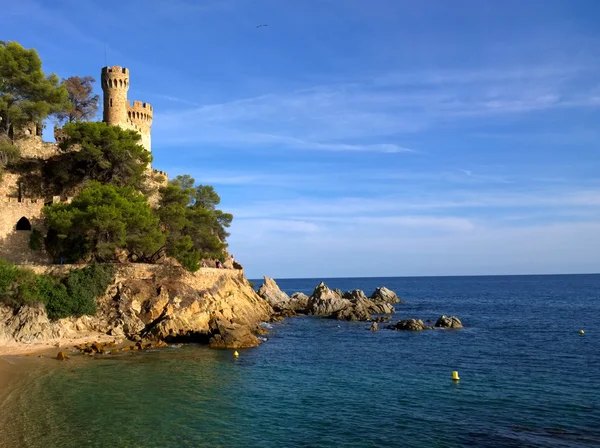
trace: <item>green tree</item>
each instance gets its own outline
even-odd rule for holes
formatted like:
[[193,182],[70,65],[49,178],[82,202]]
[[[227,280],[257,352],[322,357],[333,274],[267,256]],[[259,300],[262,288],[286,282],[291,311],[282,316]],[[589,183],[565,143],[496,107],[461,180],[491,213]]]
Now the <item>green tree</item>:
[[163,228],[167,234],[167,238],[165,247],[168,255],[174,257],[188,269],[195,272],[199,267],[199,261],[203,258],[221,259],[227,246],[225,241],[228,234],[225,229],[232,221],[233,216],[215,208],[220,202],[220,198],[213,187],[200,185],[194,187],[194,179],[188,175],[179,176],[160,190],[161,198],[159,204],[158,212]]
[[63,129],[66,138],[58,145],[64,153],[46,163],[44,174],[45,179],[52,185],[55,192],[59,193],[90,181],[112,184],[120,187],[131,186],[143,191],[147,167],[152,159],[151,155],[139,142],[141,137],[138,133],[115,126],[110,126],[102,122],[75,122],[65,125]]
[[159,218],[149,205],[145,196],[138,192],[132,187],[120,187],[92,182],[76,196],[70,204],[58,203],[45,207],[43,212],[46,224],[49,230],[46,241],[49,252],[57,259],[63,258],[65,262],[73,262],[91,257],[102,262],[118,260],[118,250],[125,250],[130,260],[150,261],[165,243],[165,236],[160,228]]
[[59,123],[86,121],[93,119],[96,115],[98,110],[99,95],[93,95],[93,84],[96,80],[90,76],[81,77],[77,76],[72,76],[67,79],[63,79],[62,83],[68,92],[68,107],[56,114]]
[[65,109],[68,95],[65,86],[59,84],[59,78],[54,74],[47,76],[43,72],[40,58],[35,49],[25,49],[16,42],[8,42],[0,41],[0,133],[10,137],[12,132],[30,122],[40,123],[49,115]]

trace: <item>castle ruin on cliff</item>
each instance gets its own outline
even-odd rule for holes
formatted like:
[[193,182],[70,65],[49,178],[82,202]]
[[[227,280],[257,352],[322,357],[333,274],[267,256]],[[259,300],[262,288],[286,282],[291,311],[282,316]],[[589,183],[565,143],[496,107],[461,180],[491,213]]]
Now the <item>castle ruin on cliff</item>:
[[[57,196],[52,197],[28,196],[22,190],[20,173],[5,172],[0,182],[0,258],[21,264],[38,263],[45,263],[49,261],[44,251],[32,251],[29,246],[30,237],[34,228],[44,232],[42,210],[45,205],[61,201],[70,201],[70,198]],[[127,97],[130,82],[129,78],[130,74],[128,68],[117,66],[101,68],[101,85],[103,92],[103,121],[111,125],[138,132],[141,136],[140,144],[151,152],[151,127],[153,119],[153,109],[150,104],[137,101],[130,103]],[[42,125],[38,123],[30,123],[21,129],[12,130],[14,143],[19,149],[21,159],[46,160],[59,154],[58,144],[54,142],[43,142],[42,137]],[[148,182],[156,187],[167,181],[166,173],[153,169],[148,166]],[[55,128],[54,135],[57,142],[62,139],[61,129]],[[155,203],[156,196],[150,200]]]

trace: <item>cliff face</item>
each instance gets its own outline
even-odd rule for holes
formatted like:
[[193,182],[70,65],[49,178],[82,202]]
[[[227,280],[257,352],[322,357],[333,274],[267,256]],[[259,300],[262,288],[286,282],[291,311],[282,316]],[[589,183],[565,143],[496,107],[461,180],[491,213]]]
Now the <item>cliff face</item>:
[[[0,304],[0,342],[42,342],[68,338],[76,338],[86,334],[106,334],[117,337],[126,337],[133,340],[148,339],[174,341],[191,341],[208,342],[210,338],[230,341],[224,345],[220,343],[214,346],[234,347],[258,345],[258,341],[253,335],[262,321],[269,321],[273,313],[271,306],[256,294],[240,270],[218,269],[205,268],[192,274],[177,266],[133,264],[129,265],[118,265],[115,279],[105,295],[97,300],[98,310],[97,315],[63,319],[50,323],[43,308],[35,306],[24,306],[16,311]],[[59,274],[71,268],[67,266],[33,267],[37,273],[51,273]],[[236,342],[235,334],[239,334],[242,341]]]

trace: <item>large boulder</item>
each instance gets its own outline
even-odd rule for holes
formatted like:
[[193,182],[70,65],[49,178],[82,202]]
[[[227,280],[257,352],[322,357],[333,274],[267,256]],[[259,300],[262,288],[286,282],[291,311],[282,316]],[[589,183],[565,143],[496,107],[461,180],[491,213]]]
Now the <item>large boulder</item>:
[[403,303],[398,297],[395,292],[385,287],[380,287],[375,289],[373,293],[371,294],[370,299],[378,303],[382,302],[391,304],[398,303]]
[[272,306],[275,311],[280,311],[290,309],[290,298],[285,292],[281,291],[279,287],[275,281],[271,278],[265,276],[263,285],[261,285],[257,292],[259,296],[268,302]]
[[306,310],[308,314],[327,317],[350,306],[350,301],[343,298],[339,291],[329,289],[322,281],[314,290],[308,301]]
[[425,326],[422,320],[418,319],[406,319],[398,322],[394,325],[388,326],[388,328],[393,330],[410,331],[421,331],[430,328]]
[[212,321],[210,325],[213,329],[213,334],[209,341],[210,348],[231,349],[255,347],[259,345],[259,341],[248,326],[224,321]]
[[34,304],[21,306],[15,309],[0,303],[0,344],[4,341],[13,341],[29,343],[60,338],[64,335],[64,329],[50,321],[43,306]]
[[440,328],[455,328],[453,329],[463,328],[463,326],[461,322],[457,317],[453,316],[448,317],[444,315],[442,315],[437,321],[435,324],[435,327]]

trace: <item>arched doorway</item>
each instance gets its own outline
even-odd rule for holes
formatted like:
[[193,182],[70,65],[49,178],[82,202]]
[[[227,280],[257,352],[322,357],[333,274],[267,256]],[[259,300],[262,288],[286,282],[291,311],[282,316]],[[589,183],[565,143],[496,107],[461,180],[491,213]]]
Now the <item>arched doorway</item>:
[[17,223],[16,228],[17,231],[22,230],[29,231],[33,230],[30,222],[26,217],[22,217]]

